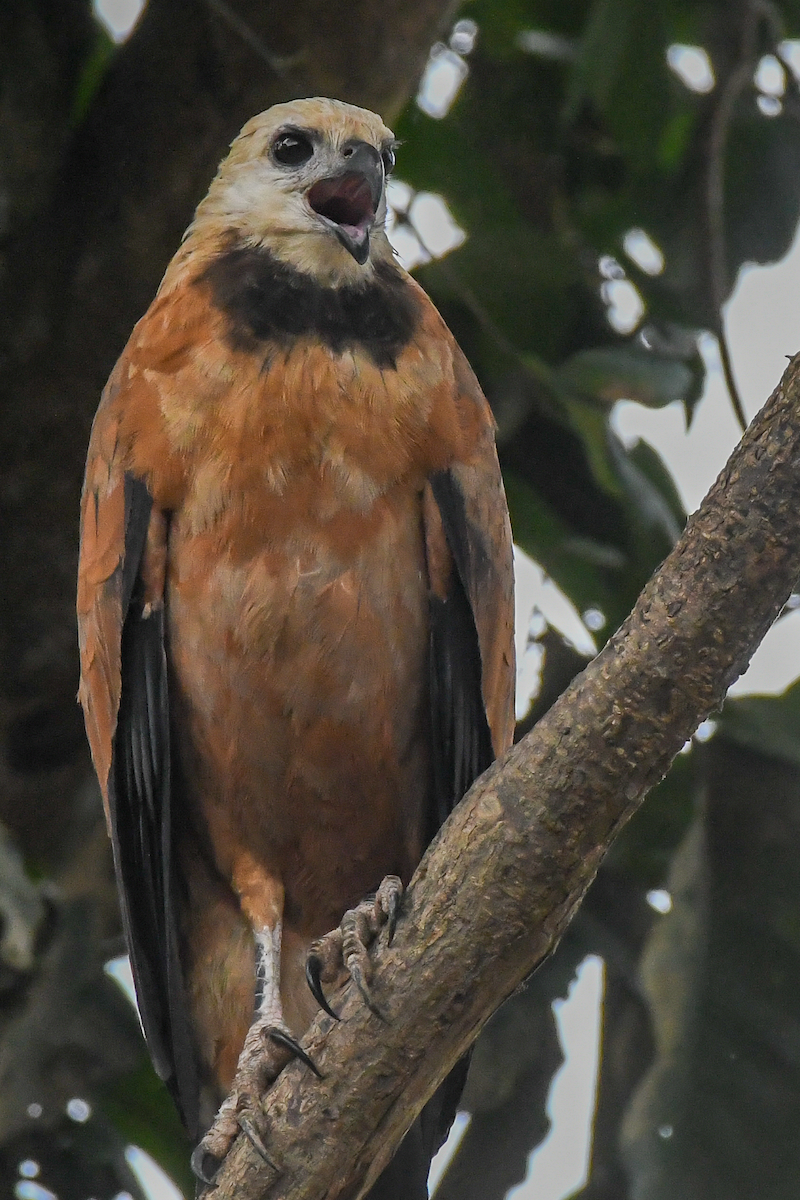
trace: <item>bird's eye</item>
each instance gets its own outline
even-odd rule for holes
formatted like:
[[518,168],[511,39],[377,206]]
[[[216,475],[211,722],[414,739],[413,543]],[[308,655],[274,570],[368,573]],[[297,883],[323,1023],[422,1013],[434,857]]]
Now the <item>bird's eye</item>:
[[309,138],[300,133],[284,133],[275,140],[272,149],[272,155],[275,161],[282,166],[295,167],[303,165],[313,156],[314,148]]
[[382,150],[381,156],[385,173],[388,176],[393,170],[395,166],[396,160],[394,149],[390,147],[387,147]]

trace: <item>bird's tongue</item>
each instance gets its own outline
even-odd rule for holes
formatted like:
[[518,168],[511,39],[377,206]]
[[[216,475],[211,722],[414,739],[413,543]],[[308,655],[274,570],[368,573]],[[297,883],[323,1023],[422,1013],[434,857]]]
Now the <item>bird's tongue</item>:
[[353,240],[359,242],[365,239],[375,216],[369,183],[363,175],[353,173],[320,181],[311,188],[308,194],[308,202],[314,211],[342,228]]

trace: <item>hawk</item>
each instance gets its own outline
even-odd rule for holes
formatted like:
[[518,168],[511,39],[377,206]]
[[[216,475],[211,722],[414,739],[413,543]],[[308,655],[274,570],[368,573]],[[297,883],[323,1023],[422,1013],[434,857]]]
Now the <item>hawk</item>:
[[[241,1128],[261,1145],[259,1096],[293,1054],[313,1067],[300,1042],[325,996],[321,983],[345,966],[370,1004],[368,946],[383,924],[402,920],[402,892],[435,832],[471,784],[512,741],[514,684],[512,545],[490,410],[472,371],[430,299],[396,261],[385,231],[386,181],[394,163],[395,139],[376,114],[332,100],[310,99],[275,106],[248,122],[236,140],[109,379],[92,430],[82,499],[78,610],[81,669],[80,698],[111,837],[124,925],[143,1025],[155,1069],[168,1085],[191,1137],[203,1136],[192,1163],[207,1182]],[[370,1195],[374,1197],[424,1198],[428,1163],[454,1114],[460,1078],[436,1097]]]

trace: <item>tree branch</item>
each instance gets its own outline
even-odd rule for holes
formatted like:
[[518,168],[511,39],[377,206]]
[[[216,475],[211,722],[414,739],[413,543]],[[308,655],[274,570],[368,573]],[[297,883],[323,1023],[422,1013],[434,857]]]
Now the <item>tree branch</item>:
[[268,1154],[279,1170],[273,1172],[241,1137],[224,1166],[214,1200],[354,1200],[374,1181],[413,1118],[497,1007],[555,947],[615,836],[703,718],[718,707],[784,604],[800,573],[800,355],[753,424],[678,544],[643,592],[630,618],[531,733],[476,783],[429,850],[413,879],[393,944],[376,948],[374,994],[386,1021],[370,1014],[351,985],[335,1000],[344,1020],[320,1017],[303,1042],[326,1076],[320,1082],[298,1063],[289,1066],[267,1096]]

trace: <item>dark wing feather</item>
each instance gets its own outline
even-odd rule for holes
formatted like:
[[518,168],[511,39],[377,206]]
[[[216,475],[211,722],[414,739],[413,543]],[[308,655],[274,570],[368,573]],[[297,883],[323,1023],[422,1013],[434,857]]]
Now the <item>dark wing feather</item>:
[[451,574],[447,594],[443,597],[432,594],[430,600],[430,682],[435,794],[435,829],[440,826],[474,781],[493,761],[494,755],[482,690],[481,648],[469,596],[470,581],[475,574],[474,553],[471,546],[463,497],[452,474],[445,470],[430,477],[430,486],[440,514],[446,540],[456,568]]
[[121,689],[108,789],[112,844],[125,931],[144,1030],[157,1073],[168,1085],[191,1136],[197,1135],[198,1080],[178,951],[178,919],[172,830],[174,791],[172,774],[164,606],[154,607],[146,617],[143,611],[141,569],[153,501],[144,483],[125,475],[125,549],[122,565]]
[[[433,769],[433,795],[428,827],[431,838],[472,784],[511,743],[514,716],[513,571],[511,533],[488,407],[464,359],[458,358],[458,382],[463,389],[463,400],[477,419],[478,431],[471,459],[434,474],[428,480],[423,506],[430,589],[430,642],[429,665]],[[367,1200],[425,1200],[430,1161],[445,1139],[456,1114],[469,1063],[469,1053],[460,1060],[421,1111],[392,1160],[368,1193]]]
[[[488,768],[503,745],[510,722],[508,708],[513,702],[513,626],[508,607],[513,612],[511,541],[502,489],[497,493],[498,517],[485,527],[480,518],[481,506],[472,504],[469,488],[487,473],[500,478],[491,438],[491,452],[480,456],[478,469],[439,471],[430,477],[423,506],[430,586],[429,610],[430,626],[429,673],[432,743],[433,791],[427,838],[432,838],[477,777]],[[366,1200],[425,1200],[430,1161],[445,1139],[456,1113],[469,1065],[469,1052],[459,1061],[416,1118],[395,1155],[367,1195]],[[493,740],[487,708],[502,714]],[[484,661],[492,665],[504,659],[507,670],[490,669],[485,680]]]

